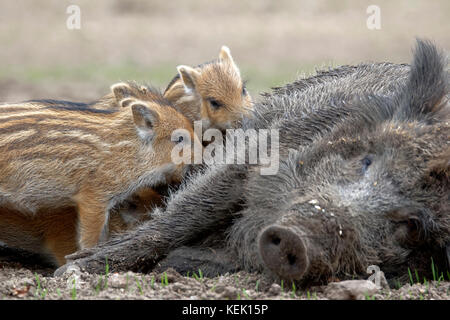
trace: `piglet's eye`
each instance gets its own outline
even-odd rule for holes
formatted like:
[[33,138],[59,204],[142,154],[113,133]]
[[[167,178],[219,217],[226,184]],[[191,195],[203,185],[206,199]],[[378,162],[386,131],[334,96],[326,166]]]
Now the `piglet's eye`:
[[212,99],[209,99],[209,103],[210,103],[212,107],[217,109],[217,108],[221,107],[221,103],[216,100]]
[[183,136],[179,136],[178,140],[175,142],[180,143],[184,141],[184,137]]

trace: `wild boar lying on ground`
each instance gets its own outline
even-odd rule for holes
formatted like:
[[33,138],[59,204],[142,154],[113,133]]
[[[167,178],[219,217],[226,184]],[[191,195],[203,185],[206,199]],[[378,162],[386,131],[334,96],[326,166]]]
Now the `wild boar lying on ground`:
[[[258,166],[242,165],[216,165],[196,174],[170,199],[165,210],[153,214],[156,218],[131,231],[95,248],[84,250],[69,256],[69,263],[91,272],[104,272],[106,257],[110,270],[132,270],[147,271],[156,267],[173,267],[182,272],[201,269],[206,274],[242,269],[265,272],[283,279],[304,283],[337,277],[342,278],[365,274],[368,265],[378,265],[387,275],[430,264],[431,255],[438,261],[445,256],[446,247],[450,244],[450,191],[449,106],[448,99],[449,80],[444,57],[431,43],[418,40],[411,66],[385,63],[341,67],[276,89],[255,105],[251,120],[245,123],[246,128],[267,128],[279,130],[280,166],[276,175],[259,175]],[[58,276],[66,269],[67,265],[55,271]]]

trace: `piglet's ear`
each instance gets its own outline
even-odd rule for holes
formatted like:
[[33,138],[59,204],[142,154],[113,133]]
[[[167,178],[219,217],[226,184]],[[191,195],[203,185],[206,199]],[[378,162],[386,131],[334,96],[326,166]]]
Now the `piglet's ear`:
[[230,49],[226,46],[222,46],[219,54],[219,58],[220,60],[227,61],[231,63],[234,63],[234,61],[232,57]]
[[144,139],[148,139],[153,137],[155,133],[154,130],[155,126],[160,122],[160,116],[157,110],[149,105],[140,102],[136,102],[131,105],[133,115],[133,119],[136,127],[138,131],[139,136]]
[[191,93],[191,92],[195,91],[196,85],[198,80],[200,76],[200,72],[191,67],[183,65],[181,65],[177,67],[178,72],[183,83],[186,91],[187,92]]
[[429,41],[417,39],[417,43],[414,52],[414,57],[411,66],[410,75],[407,84],[400,97],[400,106],[396,117],[401,120],[439,120],[438,113],[444,110],[446,104],[444,100],[449,88],[449,79],[447,71],[445,70],[447,63],[445,56]]
[[238,75],[240,75],[240,71],[236,64],[235,63],[232,57],[230,50],[227,46],[222,46],[219,55],[219,60],[230,64],[235,70]]
[[123,107],[127,107],[131,105],[131,103],[137,100],[132,96],[132,89],[127,83],[121,82],[111,86],[111,90],[119,106]]

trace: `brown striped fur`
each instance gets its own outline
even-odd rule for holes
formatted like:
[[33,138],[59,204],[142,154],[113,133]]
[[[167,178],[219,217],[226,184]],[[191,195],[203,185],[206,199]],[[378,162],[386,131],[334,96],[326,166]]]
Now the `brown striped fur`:
[[178,71],[178,75],[171,81],[165,91],[164,96],[175,105],[177,109],[187,117],[192,122],[202,120],[203,131],[209,128],[216,128],[221,130],[236,127],[243,115],[247,115],[252,108],[252,103],[251,98],[245,87],[245,85],[241,78],[240,72],[232,57],[229,49],[225,46],[222,46],[218,60],[203,64],[194,68],[183,65],[177,67]]
[[[172,131],[181,128],[188,130],[192,136],[184,140],[200,143],[194,134],[190,122],[172,107],[170,103],[154,90],[131,83],[121,83],[113,86],[111,93],[93,104],[79,104],[67,102],[32,101],[16,104],[5,104],[0,106],[0,205],[4,212],[20,212],[17,219],[32,219],[29,221],[55,221],[54,217],[62,208],[75,207],[77,212],[77,236],[79,247],[91,247],[108,236],[108,218],[111,209],[143,188],[162,185],[181,181],[186,164],[175,165],[171,160],[171,151],[176,142],[171,141]],[[10,237],[0,234],[0,240],[7,243],[17,241],[20,236]],[[8,225],[11,216],[0,211],[0,223]]]
[[[0,239],[12,247],[19,248],[44,255],[50,259],[57,267],[66,263],[65,256],[70,254],[78,250],[78,216],[76,207],[71,206],[54,209],[41,208],[37,213],[32,215],[23,213],[17,210],[5,207],[0,207]],[[110,235],[121,233],[134,227],[146,220],[150,219],[148,212],[154,207],[162,204],[162,199],[152,188],[145,188],[133,194],[130,198],[111,210],[108,228]]]

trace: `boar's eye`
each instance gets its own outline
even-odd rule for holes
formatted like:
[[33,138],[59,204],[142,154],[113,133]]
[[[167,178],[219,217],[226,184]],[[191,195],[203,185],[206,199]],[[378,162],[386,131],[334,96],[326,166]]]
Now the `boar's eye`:
[[128,200],[126,201],[126,205],[127,205],[129,210],[135,210],[137,209],[137,205],[133,202]]
[[216,100],[214,99],[209,99],[208,98],[209,102],[214,109],[217,109],[222,106],[222,104]]
[[362,162],[362,169],[363,173],[365,173],[370,165],[372,164],[372,160],[371,157],[367,156],[363,158],[361,162]]

